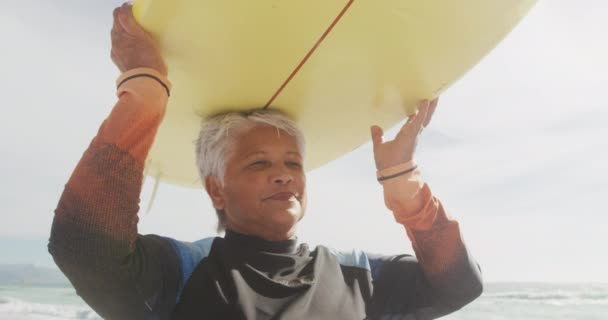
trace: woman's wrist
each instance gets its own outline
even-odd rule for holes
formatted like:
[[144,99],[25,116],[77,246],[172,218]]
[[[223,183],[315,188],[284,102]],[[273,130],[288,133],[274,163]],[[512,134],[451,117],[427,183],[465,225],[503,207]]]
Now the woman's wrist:
[[160,72],[154,69],[150,68],[135,68],[122,73],[116,82],[117,87],[118,91],[122,85],[133,79],[143,77],[149,78],[154,80],[163,87],[167,94],[167,96],[170,96],[172,85],[166,76]]
[[381,184],[385,181],[399,177],[406,177],[408,178],[415,173],[418,167],[414,159],[388,168],[377,171],[377,179]]

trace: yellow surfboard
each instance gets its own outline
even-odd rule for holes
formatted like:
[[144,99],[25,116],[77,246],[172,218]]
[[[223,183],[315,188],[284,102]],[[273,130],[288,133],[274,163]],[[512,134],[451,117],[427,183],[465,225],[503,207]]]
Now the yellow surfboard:
[[369,126],[374,123],[388,129],[413,112],[418,100],[437,96],[473,66],[505,37],[537,0],[426,0],[414,1],[392,0],[317,0],[295,1],[259,0],[136,0],[134,8],[135,17],[159,42],[170,71],[169,76],[174,86],[168,109],[147,162],[147,174],[166,182],[193,187],[201,187],[195,164],[194,146],[202,117],[227,109],[248,109],[258,107],[280,108],[294,117],[304,132],[307,142],[306,170],[316,168],[358,147],[370,139]]

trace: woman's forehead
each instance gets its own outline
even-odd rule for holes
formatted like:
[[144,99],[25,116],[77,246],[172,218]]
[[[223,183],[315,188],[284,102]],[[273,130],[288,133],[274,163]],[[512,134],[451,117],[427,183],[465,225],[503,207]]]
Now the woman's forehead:
[[248,146],[267,145],[272,147],[276,145],[280,145],[297,144],[296,138],[283,130],[269,126],[256,126],[250,129],[240,132],[236,138],[237,144]]
[[273,154],[282,154],[293,157],[293,156],[302,157],[295,137],[284,131],[274,127],[264,126],[257,126],[249,130],[240,133],[233,142],[233,155],[240,159]]
[[[265,156],[270,154],[274,152],[266,150],[265,150],[257,150],[243,154],[243,158],[246,158],[244,159],[252,158],[260,156]],[[287,150],[283,152],[284,155],[289,156],[298,157],[302,157],[300,153],[296,150]]]

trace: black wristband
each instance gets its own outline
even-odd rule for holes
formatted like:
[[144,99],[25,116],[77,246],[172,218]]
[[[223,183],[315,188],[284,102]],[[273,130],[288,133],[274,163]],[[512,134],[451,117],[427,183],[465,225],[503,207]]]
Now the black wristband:
[[142,77],[147,77],[155,80],[161,84],[164,88],[165,89],[168,96],[170,96],[170,91],[168,87],[162,80],[157,77],[153,75],[143,73],[141,74],[136,74],[128,77],[123,80],[118,84],[117,89],[123,84],[127,81],[135,78]]
[[376,179],[380,182],[390,179],[407,174],[417,169],[417,166],[415,166],[411,168],[406,170],[392,175],[379,177]]

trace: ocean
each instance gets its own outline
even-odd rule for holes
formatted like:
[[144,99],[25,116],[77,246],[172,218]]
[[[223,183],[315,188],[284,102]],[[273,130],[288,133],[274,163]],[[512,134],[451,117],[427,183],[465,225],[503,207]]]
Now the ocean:
[[[570,320],[608,320],[608,284],[561,284],[539,283],[490,283],[485,286],[484,294],[475,301],[458,311],[440,319],[451,320],[549,320],[561,319]],[[100,319],[75,293],[71,287],[53,286],[0,286],[0,320],[37,320],[80,319],[85,320]]]

